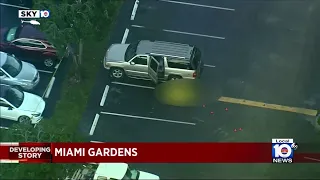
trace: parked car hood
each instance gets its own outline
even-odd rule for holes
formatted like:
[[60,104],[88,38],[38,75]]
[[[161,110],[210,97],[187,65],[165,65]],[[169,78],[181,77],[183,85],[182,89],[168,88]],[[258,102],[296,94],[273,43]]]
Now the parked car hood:
[[22,68],[20,72],[15,78],[18,79],[26,81],[28,81],[32,82],[35,78],[36,77],[38,72],[34,65],[31,64],[26,62],[22,61]]
[[139,171],[140,173],[139,178],[137,179],[142,180],[158,180],[161,178],[159,176],[149,173],[141,171]]
[[129,45],[130,44],[112,44],[108,50],[106,54],[105,58],[107,62],[124,62],[125,60],[125,54],[127,49]]
[[19,108],[20,109],[26,111],[28,111],[36,113],[40,113],[42,114],[45,108],[45,102],[41,97],[27,92],[23,92],[24,94],[24,98],[23,102]]

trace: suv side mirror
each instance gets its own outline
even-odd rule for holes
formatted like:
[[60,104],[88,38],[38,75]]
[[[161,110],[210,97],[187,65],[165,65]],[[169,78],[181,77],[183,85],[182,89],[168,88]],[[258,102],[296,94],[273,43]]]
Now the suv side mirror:
[[131,60],[130,65],[134,65],[136,64],[132,61]]
[[13,109],[10,105],[10,107],[8,107],[8,110],[12,110]]

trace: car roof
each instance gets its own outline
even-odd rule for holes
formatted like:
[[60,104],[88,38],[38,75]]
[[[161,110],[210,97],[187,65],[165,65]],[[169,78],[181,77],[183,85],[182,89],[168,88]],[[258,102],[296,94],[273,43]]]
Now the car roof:
[[2,84],[0,84],[0,98],[4,98],[8,89],[10,89],[10,86]]
[[153,55],[166,56],[178,58],[188,60],[190,60],[194,47],[191,46],[187,44],[176,43],[170,42],[161,41],[157,41],[141,40],[138,45],[137,48],[137,54],[148,54]]
[[35,39],[46,40],[46,38],[45,34],[37,29],[32,25],[26,24],[27,25],[22,25],[22,26],[18,35],[17,38],[24,38]]
[[6,61],[8,55],[5,53],[0,51],[0,67],[4,66],[3,65]]

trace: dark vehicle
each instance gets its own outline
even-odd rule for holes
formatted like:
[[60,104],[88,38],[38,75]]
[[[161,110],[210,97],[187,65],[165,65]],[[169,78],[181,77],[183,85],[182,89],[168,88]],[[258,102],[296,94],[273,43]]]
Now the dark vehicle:
[[9,54],[13,54],[16,57],[24,61],[30,62],[36,64],[43,64],[47,67],[53,67],[60,62],[59,58],[57,56],[55,47],[50,43],[48,41],[43,33],[36,29],[33,25],[27,24],[22,24],[21,26],[9,28],[1,28],[1,35],[0,50]]

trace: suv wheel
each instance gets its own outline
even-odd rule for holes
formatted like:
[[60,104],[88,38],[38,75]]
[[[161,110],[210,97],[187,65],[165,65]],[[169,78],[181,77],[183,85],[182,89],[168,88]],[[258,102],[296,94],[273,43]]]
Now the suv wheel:
[[182,79],[182,77],[181,76],[173,75],[171,76],[169,76],[169,80],[173,80]]
[[110,73],[112,78],[118,79],[122,79],[124,76],[125,75],[123,69],[119,68],[112,68]]
[[55,63],[53,59],[49,58],[44,60],[44,64],[46,67],[50,67],[54,66]]

